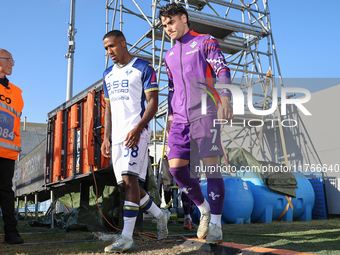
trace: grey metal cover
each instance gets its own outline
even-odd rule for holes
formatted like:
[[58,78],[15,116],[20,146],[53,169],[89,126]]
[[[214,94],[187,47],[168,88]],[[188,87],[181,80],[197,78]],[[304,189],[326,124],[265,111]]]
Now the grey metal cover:
[[46,149],[46,139],[36,147],[30,152],[26,156],[16,163],[14,175],[13,180],[13,184],[16,197],[21,196],[38,192],[44,189],[45,180],[44,179],[44,172]]

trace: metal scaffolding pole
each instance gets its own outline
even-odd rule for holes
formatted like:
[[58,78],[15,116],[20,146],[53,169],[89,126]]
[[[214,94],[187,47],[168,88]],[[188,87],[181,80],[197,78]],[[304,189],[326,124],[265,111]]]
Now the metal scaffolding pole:
[[67,86],[66,101],[72,98],[73,92],[73,71],[74,61],[75,41],[75,36],[76,32],[75,25],[75,0],[71,0],[70,23],[69,21],[68,36],[69,40],[68,47],[68,53],[64,56],[69,59],[68,60],[67,84]]

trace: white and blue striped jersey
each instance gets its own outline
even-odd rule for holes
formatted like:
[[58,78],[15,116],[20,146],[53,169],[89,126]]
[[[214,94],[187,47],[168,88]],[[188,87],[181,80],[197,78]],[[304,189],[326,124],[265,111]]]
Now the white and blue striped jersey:
[[[140,121],[147,107],[148,103],[146,99],[145,92],[156,90],[158,90],[158,86],[154,69],[148,61],[138,58],[133,57],[130,61],[123,66],[113,65],[104,71],[103,78],[103,88],[105,100],[110,100],[112,125],[112,145],[120,143],[124,141],[127,135]],[[150,132],[149,123],[143,132],[145,131]]]

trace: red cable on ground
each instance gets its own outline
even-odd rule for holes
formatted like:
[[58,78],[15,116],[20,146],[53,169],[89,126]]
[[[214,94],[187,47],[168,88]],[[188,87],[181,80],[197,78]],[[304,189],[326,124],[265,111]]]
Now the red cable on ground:
[[[100,213],[106,222],[114,229],[119,231],[123,231],[122,230],[112,225],[106,218],[103,214],[100,208],[98,201],[98,193],[97,184],[94,172],[93,170],[92,172],[95,185],[96,195],[96,203]],[[157,240],[157,235],[153,233],[144,232],[146,233],[138,232],[133,232],[134,234],[138,234],[140,236],[153,240]]]

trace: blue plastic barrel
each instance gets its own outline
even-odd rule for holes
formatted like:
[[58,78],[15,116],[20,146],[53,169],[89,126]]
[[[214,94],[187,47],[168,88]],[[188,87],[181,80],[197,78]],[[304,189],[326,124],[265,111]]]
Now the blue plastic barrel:
[[310,221],[312,217],[312,212],[315,197],[313,188],[308,179],[298,172],[291,172],[294,174],[297,181],[298,188],[295,189],[296,194],[296,198],[290,198],[280,194],[276,193],[268,188],[252,171],[237,171],[237,176],[247,183],[253,194],[254,198],[254,207],[251,216],[251,222],[269,223],[280,218],[281,219],[287,221],[297,220]]
[[[253,210],[254,199],[251,191],[246,183],[241,178],[237,177],[232,177],[229,175],[223,175],[223,178],[225,186],[225,196],[223,209],[222,216],[222,224],[229,223],[243,223],[245,222],[250,223],[250,217]],[[208,202],[209,197],[207,193],[207,180],[201,180],[201,187],[203,194]],[[196,206],[193,216],[193,220],[196,224],[198,222],[200,215],[199,211]]]
[[315,200],[315,193],[312,185],[308,179],[302,174],[299,172],[291,172],[294,174],[297,181],[298,188],[296,189],[295,190],[296,194],[296,198],[292,198],[293,210],[293,219],[295,220],[310,221],[312,220],[312,211],[314,206]]

